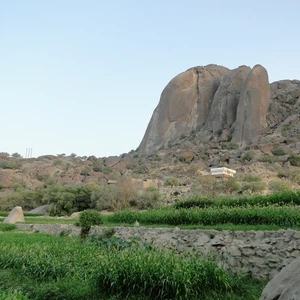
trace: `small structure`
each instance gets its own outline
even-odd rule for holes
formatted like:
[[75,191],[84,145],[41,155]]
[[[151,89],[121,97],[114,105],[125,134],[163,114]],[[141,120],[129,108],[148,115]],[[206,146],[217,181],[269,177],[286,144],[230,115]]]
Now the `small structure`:
[[225,167],[220,167],[222,168],[211,168],[210,171],[210,175],[216,177],[221,177],[223,178],[226,177],[224,178],[233,177],[235,173],[236,175],[236,171]]

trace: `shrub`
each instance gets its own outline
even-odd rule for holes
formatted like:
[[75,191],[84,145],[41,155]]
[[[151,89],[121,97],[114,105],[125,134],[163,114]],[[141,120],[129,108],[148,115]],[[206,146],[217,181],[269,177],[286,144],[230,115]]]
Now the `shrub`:
[[267,155],[262,156],[259,160],[262,162],[272,163],[277,161],[277,157],[276,156],[265,154]]
[[0,168],[7,169],[18,169],[21,167],[21,163],[19,160],[18,162],[14,161],[2,160],[0,162]]
[[137,197],[136,201],[136,205],[138,209],[146,209],[153,208],[159,206],[161,200],[159,190],[155,188],[149,187],[141,194]]
[[101,166],[101,172],[106,175],[110,174],[113,170],[112,167],[108,166]]
[[242,156],[241,161],[243,162],[247,161],[251,161],[254,157],[254,153],[252,151],[248,151]]
[[165,186],[167,186],[174,187],[179,185],[179,180],[176,178],[172,177],[168,177],[165,181]]
[[221,194],[222,190],[222,183],[218,182],[217,178],[211,177],[203,177],[201,178],[200,178],[194,182],[191,188],[192,192],[197,195],[201,195],[206,198],[215,198]]
[[298,155],[292,155],[288,157],[288,160],[292,166],[300,166],[300,156]]
[[87,236],[91,228],[91,226],[99,225],[103,223],[102,217],[100,213],[98,211],[94,210],[86,210],[82,212],[81,212],[79,216],[79,224],[81,228],[81,237],[84,238]]
[[80,175],[84,175],[84,176],[88,175],[91,171],[92,170],[88,167],[86,166],[81,170]]
[[294,182],[298,184],[300,184],[300,171],[298,170],[293,170],[289,172],[289,175],[288,175],[290,179]]
[[62,164],[62,160],[58,159],[56,159],[53,161],[53,165],[56,166],[61,165]]
[[271,151],[274,156],[281,156],[286,154],[284,150],[282,148],[278,147],[279,148],[276,148]]
[[238,149],[238,144],[234,142],[223,142],[221,145],[222,149],[232,150],[237,149]]
[[259,175],[250,174],[246,174],[243,179],[244,182],[260,182],[262,181],[261,177],[257,176]]
[[273,192],[274,193],[285,191],[289,191],[292,190],[292,186],[289,182],[281,180],[272,180],[274,181],[270,181],[268,185],[269,190]]
[[130,179],[125,179],[114,185],[107,185],[100,189],[93,191],[91,198],[93,203],[95,203],[98,210],[107,210],[116,211],[124,209],[129,207],[135,200],[137,196],[137,192],[135,187]]
[[222,183],[222,188],[223,186],[224,191],[227,195],[231,194],[235,192],[236,193],[241,191],[242,190],[242,186],[241,185],[237,180],[235,177],[232,177]]
[[265,188],[265,183],[263,182],[262,181],[261,177],[258,176],[253,174],[246,174],[244,177],[242,184],[242,189],[244,193],[251,194],[258,193],[262,192]]

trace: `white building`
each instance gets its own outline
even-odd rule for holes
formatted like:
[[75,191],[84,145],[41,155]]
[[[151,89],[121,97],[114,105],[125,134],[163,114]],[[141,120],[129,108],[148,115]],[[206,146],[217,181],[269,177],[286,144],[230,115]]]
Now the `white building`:
[[210,171],[210,175],[218,177],[233,177],[236,172],[237,171],[224,167],[220,167],[222,168],[211,168]]

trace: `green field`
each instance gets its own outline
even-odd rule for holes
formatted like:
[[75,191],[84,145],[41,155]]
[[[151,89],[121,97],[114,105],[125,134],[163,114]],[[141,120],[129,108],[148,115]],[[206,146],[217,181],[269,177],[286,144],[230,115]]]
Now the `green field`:
[[230,275],[218,267],[213,261],[206,257],[200,258],[192,255],[182,256],[156,249],[146,244],[141,245],[134,241],[130,243],[121,241],[115,238],[107,239],[96,239],[89,238],[85,242],[75,239],[38,234],[29,234],[10,232],[1,233],[0,246],[0,299],[11,299],[4,296],[14,292],[20,294],[18,299],[25,299],[25,295],[29,299],[258,299],[265,283],[246,278],[241,278]]

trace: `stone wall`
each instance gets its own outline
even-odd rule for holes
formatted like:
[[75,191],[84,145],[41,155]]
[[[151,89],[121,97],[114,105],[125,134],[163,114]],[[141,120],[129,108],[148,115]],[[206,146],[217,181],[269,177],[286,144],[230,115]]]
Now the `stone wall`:
[[[177,228],[170,229],[164,228],[122,227],[115,227],[115,236],[121,239],[129,241],[134,237],[138,238],[141,242],[147,242],[166,249],[175,250],[178,254],[189,251],[194,251],[199,254],[212,254],[220,265],[223,265],[225,269],[231,272],[239,274],[247,274],[259,279],[270,279],[293,260],[300,255],[300,232],[292,230],[266,231],[227,231],[205,230],[181,230]],[[16,225],[21,229],[29,230],[52,234],[58,234],[63,231],[72,236],[77,236],[80,232],[80,228],[73,225],[43,224],[37,224],[33,225],[25,224]],[[107,227],[93,227],[90,234],[101,234],[107,230]]]

